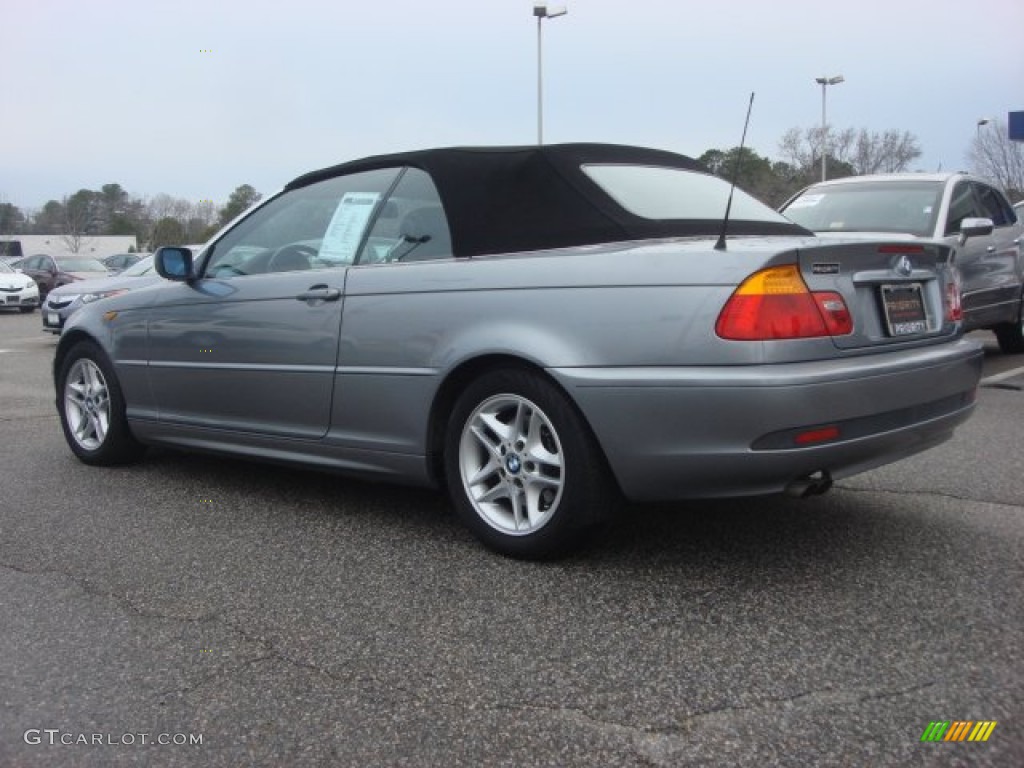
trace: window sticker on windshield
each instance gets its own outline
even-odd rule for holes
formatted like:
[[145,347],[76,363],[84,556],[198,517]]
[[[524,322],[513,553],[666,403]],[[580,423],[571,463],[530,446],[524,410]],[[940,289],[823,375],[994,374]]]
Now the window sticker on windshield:
[[824,194],[809,194],[801,197],[791,203],[787,208],[791,209],[817,206],[825,196]]
[[320,259],[326,261],[350,263],[354,260],[356,250],[374,207],[380,197],[380,193],[350,192],[343,196],[326,230],[320,250]]

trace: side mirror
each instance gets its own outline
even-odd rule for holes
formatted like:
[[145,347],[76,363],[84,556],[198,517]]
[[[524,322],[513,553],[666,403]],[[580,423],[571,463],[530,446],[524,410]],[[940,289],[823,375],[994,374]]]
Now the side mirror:
[[963,246],[970,237],[984,236],[989,235],[993,232],[994,226],[993,221],[988,218],[966,218],[961,221],[959,244]]
[[170,280],[179,281],[187,281],[193,278],[193,265],[191,249],[182,247],[160,247],[154,255],[154,262],[156,270],[160,276]]

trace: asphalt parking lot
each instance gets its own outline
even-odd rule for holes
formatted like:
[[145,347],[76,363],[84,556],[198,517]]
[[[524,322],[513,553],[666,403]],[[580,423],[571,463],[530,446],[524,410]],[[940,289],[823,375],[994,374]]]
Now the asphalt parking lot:
[[[830,494],[806,501],[776,498],[629,507],[588,552],[556,564],[532,564],[503,559],[484,550],[454,521],[440,495],[210,457],[152,450],[146,462],[116,471],[86,467],[73,458],[59,431],[48,367],[56,339],[40,332],[38,313],[0,316],[0,477],[0,766],[506,766],[1024,765],[1024,376],[1024,356],[1000,356],[986,333],[986,378],[975,417],[939,449],[840,483]],[[922,733],[935,721],[996,721],[987,742],[921,742]]]

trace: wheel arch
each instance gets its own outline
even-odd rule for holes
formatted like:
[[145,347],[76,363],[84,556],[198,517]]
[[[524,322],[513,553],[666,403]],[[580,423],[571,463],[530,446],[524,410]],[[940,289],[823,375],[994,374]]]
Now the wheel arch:
[[[429,414],[426,449],[428,471],[432,480],[440,486],[445,485],[444,454],[444,445],[448,419],[459,396],[474,380],[491,371],[501,369],[516,369],[539,376],[563,393],[589,432],[590,438],[606,467],[610,467],[606,454],[589,421],[569,392],[539,364],[525,358],[505,353],[497,353],[478,356],[464,361],[450,371],[443,380],[434,397]],[[613,471],[609,471],[609,476],[613,478],[618,489],[618,483]]]
[[64,360],[71,349],[77,344],[82,341],[89,341],[97,345],[102,349],[102,345],[94,336],[79,328],[75,328],[61,333],[54,356],[52,372],[52,376],[56,389],[58,381],[58,377],[62,367]]

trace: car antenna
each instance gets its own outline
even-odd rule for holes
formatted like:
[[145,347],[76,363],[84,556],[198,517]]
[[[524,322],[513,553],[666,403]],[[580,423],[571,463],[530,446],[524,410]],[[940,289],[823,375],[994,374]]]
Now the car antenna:
[[752,92],[749,99],[748,108],[740,145],[734,165],[728,200],[720,234],[718,239],[714,246],[716,250],[726,250],[726,237],[728,224],[734,192],[737,182],[740,169],[742,156],[754,98],[754,92]]

